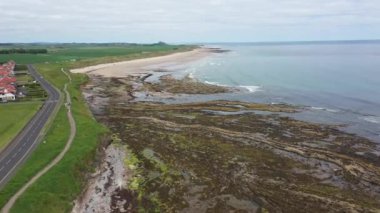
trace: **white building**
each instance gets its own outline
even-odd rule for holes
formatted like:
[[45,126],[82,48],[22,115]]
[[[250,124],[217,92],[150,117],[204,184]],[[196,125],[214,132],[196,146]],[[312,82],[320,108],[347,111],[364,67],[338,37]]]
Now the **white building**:
[[0,102],[14,101],[16,99],[15,95],[10,93],[5,93],[7,94],[0,94]]

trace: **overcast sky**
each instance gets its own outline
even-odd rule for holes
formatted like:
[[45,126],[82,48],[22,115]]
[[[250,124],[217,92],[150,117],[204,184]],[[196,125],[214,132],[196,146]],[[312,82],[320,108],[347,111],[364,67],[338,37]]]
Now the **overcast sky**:
[[380,39],[380,0],[0,0],[0,42],[37,42],[41,41],[52,42],[148,42],[162,41],[171,42],[212,42],[283,41],[312,40]]

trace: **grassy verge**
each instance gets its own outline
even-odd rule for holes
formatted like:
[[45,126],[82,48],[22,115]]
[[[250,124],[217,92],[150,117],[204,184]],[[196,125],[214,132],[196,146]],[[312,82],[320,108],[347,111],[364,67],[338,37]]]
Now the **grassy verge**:
[[32,76],[28,74],[23,74],[21,75],[16,75],[18,85],[19,84],[24,84],[32,82],[34,80]]
[[38,110],[42,103],[43,102],[30,102],[27,104],[20,104],[16,103],[0,104],[0,117],[3,122],[0,122],[0,150],[6,147],[8,143],[12,140],[33,116]]
[[[72,111],[77,124],[77,133],[74,143],[69,151],[61,162],[36,182],[32,187],[28,189],[16,203],[11,212],[68,212],[72,207],[72,202],[81,191],[85,183],[84,174],[92,169],[92,163],[98,144],[100,135],[106,132],[105,128],[97,123],[93,118],[84,101],[80,92],[80,85],[86,82],[87,78],[82,74],[73,76],[73,84],[69,87],[69,91],[72,97]],[[48,80],[52,82],[59,88],[68,80],[59,69],[68,65],[60,64],[62,66],[56,65],[42,65],[38,66],[39,70]],[[56,147],[58,152],[53,156],[56,156],[61,151],[66,141],[61,142],[59,147]],[[65,127],[66,140],[69,133],[69,127]],[[55,132],[56,136],[62,138],[62,132]]]
[[[81,94],[80,86],[88,80],[86,75],[78,74],[72,75],[73,82],[68,88],[72,98],[72,111],[77,124],[77,134],[71,148],[60,163],[43,176],[31,187],[23,194],[12,209],[12,212],[70,212],[74,200],[82,190],[86,182],[85,174],[93,169],[93,163],[96,151],[98,147],[100,137],[108,131],[105,127],[97,123],[88,108]],[[0,193],[0,205],[4,205],[7,200],[31,177],[51,161],[63,148],[69,134],[68,122],[65,113],[65,109],[61,109],[46,137],[47,144],[42,143],[28,161],[4,189]],[[62,67],[67,70],[71,68],[129,59],[157,56],[174,52],[183,51],[188,49],[168,48],[158,48],[154,47],[150,52],[145,52],[140,49],[123,56],[113,55],[106,57],[100,57],[88,58],[77,61],[68,61],[63,58],[59,58],[60,62],[40,64],[36,66],[38,71],[50,82],[58,88],[62,89],[64,84],[67,82],[67,77],[60,71]],[[24,63],[32,63],[33,58],[25,58]],[[73,51],[77,54],[82,53],[78,50]],[[109,54],[104,49],[102,54]],[[149,51],[149,48],[144,47],[144,50]],[[48,145],[49,149],[45,149]]]
[[42,168],[45,166],[63,149],[65,141],[67,140],[69,132],[69,125],[66,116],[65,109],[61,108],[53,122],[52,126],[49,130],[46,137],[43,142],[42,142],[20,170],[17,173],[7,185],[1,190],[0,195],[0,206],[3,206],[8,199],[20,188],[32,177]]

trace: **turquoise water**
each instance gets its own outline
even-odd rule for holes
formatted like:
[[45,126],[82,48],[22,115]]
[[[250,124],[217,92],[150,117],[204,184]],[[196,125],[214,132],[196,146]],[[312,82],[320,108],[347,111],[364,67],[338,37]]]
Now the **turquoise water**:
[[[191,73],[194,77],[206,82],[237,87],[241,89],[240,93],[220,96],[216,99],[231,99],[269,103],[285,103],[305,106],[305,111],[294,116],[300,119],[323,123],[341,124],[348,125],[343,129],[367,137],[380,142],[380,42],[368,43],[320,44],[288,44],[274,45],[241,44],[215,45],[221,48],[231,50],[231,52],[210,57],[192,65],[184,73]],[[201,99],[207,97],[197,97]]]

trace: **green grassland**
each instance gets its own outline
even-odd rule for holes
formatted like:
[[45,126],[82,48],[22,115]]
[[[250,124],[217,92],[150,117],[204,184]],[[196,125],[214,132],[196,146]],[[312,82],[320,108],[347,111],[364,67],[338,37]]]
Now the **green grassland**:
[[[94,160],[100,143],[108,131],[105,127],[96,122],[87,106],[80,90],[80,86],[88,81],[87,76],[82,74],[70,74],[73,80],[72,84],[68,88],[72,98],[72,111],[77,124],[77,134],[71,148],[61,162],[38,180],[34,185],[27,190],[12,208],[12,212],[69,212],[73,205],[72,201],[76,198],[83,188],[86,182],[86,174],[94,169]],[[19,63],[35,63],[37,69],[48,81],[61,90],[67,81],[67,77],[61,72],[61,68],[68,70],[72,68],[124,60],[162,55],[175,52],[188,50],[194,47],[186,46],[152,45],[123,45],[119,46],[87,45],[69,45],[62,48],[50,48],[48,55],[40,55],[16,54],[12,57],[11,55],[0,55],[0,61],[12,59]],[[45,138],[46,143],[41,143],[23,167],[17,173],[14,177],[0,192],[0,206],[4,205],[7,200],[25,183],[35,174],[52,160],[62,149],[69,134],[69,129],[65,110],[62,106]]]
[[[94,61],[93,59],[108,57],[108,60],[112,61],[119,60],[123,60],[135,57],[144,57],[149,56],[153,53],[157,54],[161,53],[165,53],[168,51],[174,51],[189,47],[178,45],[168,45],[164,44],[148,45],[141,45],[125,44],[121,45],[113,44],[108,45],[102,44],[87,45],[83,44],[64,44],[60,45],[54,44],[56,45],[47,45],[42,47],[48,50],[48,54],[0,54],[0,62],[2,61],[13,60],[20,64],[34,63],[55,63],[65,61],[74,61],[89,60]],[[11,47],[0,46],[0,49],[9,48]],[[30,45],[25,47],[30,48]]]
[[18,91],[19,92],[23,93],[23,96],[18,96],[14,102],[23,102],[27,104],[28,102],[35,101],[45,101],[48,95],[47,93],[39,83],[35,81],[35,79],[29,74],[18,74],[16,75]]
[[8,199],[20,188],[28,181],[42,168],[56,156],[62,150],[69,135],[69,126],[68,121],[66,117],[65,109],[63,107],[58,113],[54,120],[52,125],[43,141],[37,148],[31,156],[20,169],[17,173],[7,185],[1,190],[0,195],[0,206],[3,206]]
[[0,115],[1,119],[0,126],[0,150],[2,150],[17,134],[26,124],[33,116],[42,104],[42,102],[30,102],[26,104],[24,103],[14,103],[0,104]]
[[[29,188],[17,202],[11,212],[67,212],[71,210],[72,202],[81,191],[86,181],[84,175],[93,169],[92,164],[100,139],[101,135],[107,131],[106,128],[97,123],[93,118],[91,113],[88,109],[80,92],[80,85],[88,79],[82,75],[73,77],[73,85],[69,88],[72,98],[72,109],[77,125],[77,134],[74,142],[71,148],[62,161],[34,184],[31,188]],[[52,79],[52,73],[55,72],[54,77],[60,75],[62,80],[66,78],[60,71],[58,66],[54,69],[48,71],[49,66],[41,67],[41,71],[47,79]],[[67,138],[69,128],[65,127],[65,134],[60,131],[48,135],[52,137],[61,138]],[[54,147],[57,154],[61,151],[66,139]],[[59,85],[61,81],[54,81]],[[54,122],[57,126],[61,122]],[[67,113],[63,109],[63,114]],[[52,144],[57,142],[50,141]],[[46,159],[42,159],[47,163]],[[65,118],[65,123],[68,121]]]
[[17,84],[20,85],[21,83],[21,85],[33,82],[34,80],[34,79],[31,75],[27,74],[24,74],[20,75],[16,75],[17,80]]

